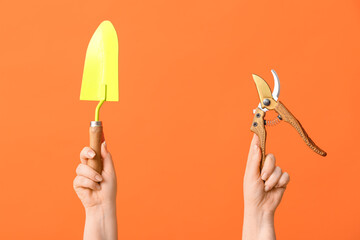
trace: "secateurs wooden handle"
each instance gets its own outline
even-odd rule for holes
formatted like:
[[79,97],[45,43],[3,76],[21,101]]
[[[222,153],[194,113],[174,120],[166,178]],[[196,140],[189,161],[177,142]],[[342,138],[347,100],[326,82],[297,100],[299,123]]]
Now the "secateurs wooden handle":
[[278,114],[277,121],[283,120],[288,123],[295,128],[306,144],[316,153],[322,156],[326,156],[328,154],[315,144],[313,140],[309,137],[305,130],[300,123],[294,116],[278,99],[280,91],[280,84],[279,79],[275,71],[271,70],[275,80],[274,90],[272,93],[268,84],[262,78],[257,75],[253,74],[253,78],[255,82],[258,92],[260,100],[258,107],[254,111],[254,118],[250,130],[259,136],[260,142],[261,154],[262,152],[260,170],[261,170],[265,160],[266,133],[265,125],[269,122],[264,119],[267,111],[270,110],[275,110]]

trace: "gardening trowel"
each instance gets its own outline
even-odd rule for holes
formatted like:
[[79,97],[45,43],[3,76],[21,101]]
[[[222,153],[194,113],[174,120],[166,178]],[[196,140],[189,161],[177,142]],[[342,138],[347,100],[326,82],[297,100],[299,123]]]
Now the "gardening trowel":
[[103,21],[99,26],[92,37],[87,49],[84,67],[82,83],[80,96],[80,100],[84,100],[99,101],[95,111],[95,121],[91,121],[90,126],[90,147],[95,151],[96,155],[94,158],[88,161],[88,165],[101,174],[102,170],[101,149],[101,143],[103,134],[102,123],[99,119],[99,110],[104,101],[119,101],[118,86],[118,41],[116,32],[114,27],[110,21]]

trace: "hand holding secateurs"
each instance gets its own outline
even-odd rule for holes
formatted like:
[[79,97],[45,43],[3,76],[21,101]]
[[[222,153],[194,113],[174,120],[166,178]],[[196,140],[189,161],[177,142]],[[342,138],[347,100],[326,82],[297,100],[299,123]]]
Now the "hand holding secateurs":
[[267,111],[271,110],[275,110],[278,114],[278,120],[283,120],[291,125],[295,128],[302,138],[307,145],[316,153],[322,156],[326,156],[328,154],[315,144],[313,140],[309,137],[305,130],[300,123],[294,116],[278,99],[280,91],[280,83],[276,73],[273,69],[272,73],[274,77],[274,90],[272,94],[268,84],[262,78],[257,75],[253,74],[253,78],[255,82],[258,91],[260,102],[258,106],[254,111],[254,118],[250,130],[259,136],[262,156],[260,169],[262,168],[265,158],[266,131],[265,126],[267,122],[264,118]]

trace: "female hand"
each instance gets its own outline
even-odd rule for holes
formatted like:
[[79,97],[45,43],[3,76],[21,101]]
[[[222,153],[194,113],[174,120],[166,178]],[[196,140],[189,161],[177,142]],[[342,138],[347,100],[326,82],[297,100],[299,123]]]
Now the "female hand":
[[103,170],[101,175],[87,165],[88,159],[92,159],[95,155],[94,151],[90,147],[85,147],[80,154],[80,161],[81,161],[76,170],[77,175],[74,180],[73,186],[85,209],[86,215],[86,219],[83,240],[98,240],[103,239],[110,240],[114,240],[118,239],[116,209],[116,201],[117,183],[115,171],[111,155],[108,151],[104,141],[101,147],[101,153],[103,164]]
[[276,209],[280,203],[285,190],[290,178],[288,173],[282,172],[281,168],[275,165],[276,161],[274,155],[270,154],[267,155],[260,176],[260,171],[261,153],[259,145],[259,140],[258,135],[254,134],[251,144],[247,162],[244,180],[244,216],[243,239],[275,239],[274,220],[274,214]]
[[110,206],[116,204],[116,193],[117,189],[116,176],[112,159],[111,154],[107,150],[106,144],[104,141],[101,147],[101,153],[103,161],[103,170],[101,175],[93,169],[87,165],[87,161],[95,156],[95,152],[89,147],[84,147],[80,154],[80,160],[81,162],[78,166],[76,170],[77,175],[74,180],[73,185],[75,190],[83,205],[87,209],[96,206]]

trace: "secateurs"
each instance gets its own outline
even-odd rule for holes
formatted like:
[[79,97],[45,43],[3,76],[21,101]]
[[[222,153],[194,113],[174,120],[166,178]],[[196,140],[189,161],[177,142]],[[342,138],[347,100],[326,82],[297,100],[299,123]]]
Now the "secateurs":
[[[283,120],[287,122],[293,126],[297,131],[308,146],[316,153],[322,156],[326,156],[328,154],[318,147],[308,135],[305,130],[300,123],[290,112],[278,99],[280,91],[280,84],[279,79],[275,71],[271,69],[274,79],[274,89],[272,93],[270,88],[266,81],[257,75],[254,74],[252,75],[256,85],[259,94],[260,102],[258,106],[254,111],[254,118],[250,130],[259,136],[260,141],[260,145],[262,154],[260,170],[262,167],[265,159],[265,155],[266,133],[265,125],[270,125],[275,122]],[[265,115],[268,110],[275,110],[279,114],[275,120],[269,121],[264,120]]]

